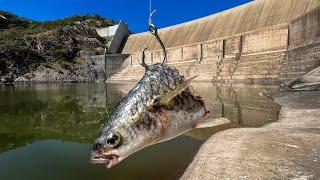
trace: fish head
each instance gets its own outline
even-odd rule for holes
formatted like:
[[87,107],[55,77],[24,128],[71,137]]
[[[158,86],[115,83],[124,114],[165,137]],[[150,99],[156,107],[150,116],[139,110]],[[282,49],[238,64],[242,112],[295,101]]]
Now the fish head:
[[[143,125],[136,120],[142,118],[143,114],[138,112],[130,117],[131,116],[126,116],[126,111],[124,115],[120,117],[116,117],[112,115],[109,119],[110,123],[105,124],[101,129],[97,138],[93,146],[91,153],[91,162],[95,164],[106,164],[106,168],[110,168],[118,163],[130,155],[152,143],[156,136],[154,135],[152,130],[147,131],[145,128],[144,130],[139,126],[152,126],[146,123]],[[111,122],[118,122],[116,124]]]

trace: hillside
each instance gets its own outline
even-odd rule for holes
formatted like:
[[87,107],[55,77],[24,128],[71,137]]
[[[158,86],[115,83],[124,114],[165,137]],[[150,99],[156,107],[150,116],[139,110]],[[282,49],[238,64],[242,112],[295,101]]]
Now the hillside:
[[[107,40],[100,37],[94,28],[101,27],[105,27],[113,25],[114,21],[102,17],[97,15],[90,15],[74,16],[55,21],[41,22],[33,21],[25,18],[21,18],[8,12],[0,11],[0,83],[10,83],[20,76],[37,70],[41,67],[52,69],[63,75],[65,73],[77,76],[77,72],[74,68],[81,63],[81,58],[78,53],[82,50],[88,50],[94,53],[102,53]],[[82,72],[82,74],[87,74],[89,77],[80,77],[81,81],[95,81],[91,78],[90,74]],[[69,80],[68,77],[64,77],[62,81],[78,81],[77,77]]]

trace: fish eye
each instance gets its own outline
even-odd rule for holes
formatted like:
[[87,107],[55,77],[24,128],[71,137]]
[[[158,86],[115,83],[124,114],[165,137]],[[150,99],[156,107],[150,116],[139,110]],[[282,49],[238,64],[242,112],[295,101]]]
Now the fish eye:
[[120,134],[113,132],[111,133],[107,136],[107,144],[112,147],[114,148],[120,145],[121,141],[121,138]]

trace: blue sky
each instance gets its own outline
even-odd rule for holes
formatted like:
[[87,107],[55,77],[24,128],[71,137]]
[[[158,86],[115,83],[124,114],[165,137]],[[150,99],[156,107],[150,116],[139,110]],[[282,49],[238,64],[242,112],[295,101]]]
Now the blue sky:
[[[40,21],[60,19],[68,16],[82,14],[98,14],[112,19],[126,21],[129,25],[130,29],[134,32],[141,32],[147,30],[147,22],[149,10],[149,0],[0,0],[0,10],[5,10],[21,16]],[[249,2],[251,0],[153,0],[152,3],[153,9],[158,10],[154,16],[154,23],[159,27],[164,27],[188,21],[205,16]]]

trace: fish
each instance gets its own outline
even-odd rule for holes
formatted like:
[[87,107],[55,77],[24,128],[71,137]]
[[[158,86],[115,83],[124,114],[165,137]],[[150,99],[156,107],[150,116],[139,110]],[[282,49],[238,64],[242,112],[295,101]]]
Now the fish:
[[105,164],[108,169],[112,167],[134,153],[146,147],[172,139],[195,128],[204,128],[221,124],[229,123],[229,120],[221,121],[206,117],[209,113],[201,96],[196,96],[189,83],[198,76],[194,76],[187,79],[179,73],[177,69],[166,64],[165,62],[167,53],[165,47],[158,34],[156,26],[152,24],[151,14],[149,18],[149,30],[156,38],[162,47],[164,56],[162,62],[149,65],[145,64],[145,48],[142,53],[142,61],[141,66],[145,68],[145,73],[138,83],[124,97],[111,113],[107,121],[101,127],[98,134],[91,151],[90,161],[94,164]]
[[91,162],[95,164],[106,164],[107,168],[110,168],[132,154],[146,147],[169,140],[197,127],[202,128],[210,127],[210,124],[217,125],[227,123],[230,121],[217,122],[218,124],[205,120],[209,112],[204,102],[200,96],[195,96],[189,83],[197,76],[186,79],[181,75],[177,69],[166,64],[158,63],[150,65],[143,65],[146,69],[145,73],[139,82],[133,88],[120,102],[111,113],[106,123],[102,126],[92,149],[91,156]]

